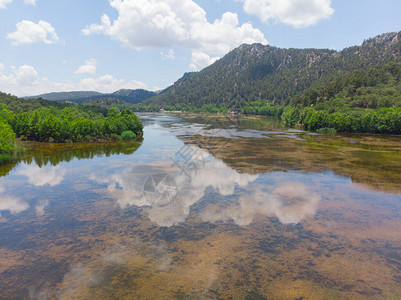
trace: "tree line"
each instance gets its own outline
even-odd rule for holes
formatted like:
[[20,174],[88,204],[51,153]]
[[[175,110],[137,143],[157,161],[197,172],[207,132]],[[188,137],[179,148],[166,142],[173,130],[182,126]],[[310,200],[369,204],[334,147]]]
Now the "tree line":
[[120,111],[114,107],[105,110],[101,108],[88,106],[74,105],[62,105],[54,103],[53,105],[40,106],[36,109],[30,110],[20,109],[25,107],[23,105],[37,107],[38,103],[30,100],[19,99],[17,100],[21,105],[16,105],[11,95],[0,94],[0,162],[6,162],[12,159],[12,155],[14,152],[14,138],[25,140],[44,142],[85,142],[99,140],[106,140],[131,139],[142,134],[143,126],[138,117],[134,114],[132,110],[125,108]]

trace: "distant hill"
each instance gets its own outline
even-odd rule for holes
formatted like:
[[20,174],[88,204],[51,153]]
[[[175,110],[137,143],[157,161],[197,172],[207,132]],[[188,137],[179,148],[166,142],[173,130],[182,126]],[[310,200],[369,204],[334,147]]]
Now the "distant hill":
[[42,99],[60,102],[64,102],[68,101],[80,104],[87,102],[93,102],[94,100],[107,99],[110,103],[110,99],[114,99],[116,100],[123,101],[130,104],[136,104],[141,102],[145,100],[158,94],[155,92],[139,89],[134,90],[128,89],[121,89],[110,94],[106,94],[92,91],[83,91],[65,92],[61,92],[49,93],[36,96],[25,97],[25,98]]
[[102,95],[101,93],[93,91],[73,91],[71,92],[56,92],[43,94],[35,96],[23,97],[26,98],[30,98],[37,99],[41,98],[45,100],[55,101],[60,102],[69,101],[74,102],[74,100],[76,100]]
[[213,64],[199,72],[187,73],[173,85],[154,97],[145,100],[143,104],[153,104],[162,107],[168,106],[183,107],[200,107],[211,104],[217,107],[238,108],[249,106],[253,103],[267,103],[271,105],[287,105],[295,95],[309,88],[332,81],[337,77],[356,70],[362,71],[391,62],[401,63],[401,32],[395,33],[383,34],[365,41],[362,45],[350,47],[340,51],[325,49],[285,49],[258,44],[247,45],[245,44],[235,49]]
[[130,105],[129,103],[119,99],[113,98],[104,98],[103,96],[103,98],[88,100],[83,103],[85,105],[95,105],[103,107],[109,107],[113,105],[121,105],[126,106]]
[[32,110],[39,109],[45,107],[55,107],[59,109],[70,106],[72,106],[75,104],[64,103],[60,103],[55,101],[42,99],[33,99],[19,98],[10,94],[5,94],[7,93],[0,92],[0,109],[5,108],[17,112],[24,112]]

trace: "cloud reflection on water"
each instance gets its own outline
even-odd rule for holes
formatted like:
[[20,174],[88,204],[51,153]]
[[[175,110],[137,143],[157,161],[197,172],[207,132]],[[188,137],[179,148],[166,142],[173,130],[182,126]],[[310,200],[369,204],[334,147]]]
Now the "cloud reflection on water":
[[[251,182],[257,180],[257,175],[242,174],[226,166],[221,160],[215,159],[205,159],[204,167],[193,171],[190,180],[188,180],[188,175],[167,163],[161,162],[146,165],[134,164],[121,172],[113,175],[107,178],[98,178],[95,174],[90,178],[100,183],[106,183],[109,196],[116,200],[118,205],[123,209],[130,206],[136,206],[140,207],[149,206],[148,202],[143,195],[143,187],[144,183],[149,176],[154,174],[163,172],[170,173],[176,180],[178,187],[178,194],[172,203],[165,207],[149,207],[148,214],[150,220],[161,226],[169,227],[185,221],[190,211],[190,207],[204,196],[207,188],[211,188],[223,196],[233,195],[236,187],[246,187]],[[197,150],[202,153],[205,158],[209,158],[209,154],[203,150],[199,149]]]
[[168,227],[185,221],[190,212],[190,207],[201,199],[205,195],[205,191],[209,188],[223,196],[229,196],[234,195],[236,187],[244,188],[257,179],[258,175],[241,174],[226,166],[221,160],[214,159],[211,161],[207,161],[202,169],[195,171],[190,182],[186,181],[186,174],[177,175],[177,179],[180,189],[174,202],[165,207],[152,207],[149,211],[148,215],[151,221],[155,222],[159,225]]
[[[208,188],[223,196],[223,202],[230,201],[230,206],[222,208],[221,203],[209,204],[199,215],[205,221],[212,222],[233,220],[237,224],[242,226],[251,224],[256,215],[275,216],[284,224],[293,224],[301,222],[305,217],[315,214],[320,197],[307,185],[295,182],[283,181],[267,191],[267,186],[254,183],[260,176],[240,173],[229,167],[221,160],[212,157],[203,150],[199,149],[206,159],[204,167],[191,173],[191,180],[188,180],[187,175],[172,167],[166,162],[156,162],[150,165],[134,164],[126,168],[123,171],[102,179],[93,174],[91,179],[107,185],[106,193],[112,198],[116,200],[117,205],[122,209],[132,206],[147,207],[147,213],[150,220],[161,226],[169,227],[184,222],[190,213],[190,208],[205,196]],[[165,172],[172,175],[176,178],[178,189],[177,196],[170,205],[162,207],[151,207],[143,195],[143,184],[149,176],[161,172]]]
[[36,165],[28,165],[24,164],[21,169],[17,171],[17,175],[22,175],[27,177],[29,183],[35,186],[42,186],[46,185],[55,186],[61,183],[66,173],[66,170],[62,170],[60,166],[46,166],[40,167]]
[[208,205],[201,213],[201,218],[205,221],[212,222],[233,220],[238,225],[243,226],[250,225],[257,215],[270,216],[276,216],[282,224],[295,224],[300,222],[308,216],[313,216],[316,212],[318,203],[320,199],[319,195],[312,191],[311,187],[297,182],[286,182],[281,183],[270,192],[265,190],[262,186],[256,186],[253,191],[249,191],[246,195],[241,196],[238,200],[227,208],[223,208],[218,205]]
[[[21,175],[27,177],[28,183],[33,185],[36,187],[41,187],[47,185],[53,187],[60,184],[63,180],[66,173],[60,166],[46,166],[40,167],[35,164],[30,165],[26,164],[22,164],[21,168],[15,172],[17,175]],[[9,211],[13,215],[17,214],[29,209],[30,205],[27,201],[23,200],[19,197],[11,196],[5,194],[5,188],[0,185],[0,211]],[[51,202],[47,199],[41,199],[36,202],[34,209],[37,216],[41,216],[45,214],[45,209],[49,204]]]
[[1,211],[8,211],[13,215],[17,214],[28,209],[29,208],[29,204],[25,201],[24,201],[17,197],[11,196],[4,194],[6,192],[4,187],[0,185],[0,220],[2,217]]

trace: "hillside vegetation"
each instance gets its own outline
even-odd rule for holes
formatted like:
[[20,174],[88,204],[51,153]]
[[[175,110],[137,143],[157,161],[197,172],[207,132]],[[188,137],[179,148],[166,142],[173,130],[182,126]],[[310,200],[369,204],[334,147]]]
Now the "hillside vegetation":
[[294,97],[291,101],[291,105],[285,107],[282,117],[290,127],[299,124],[308,130],[331,129],[343,132],[358,132],[381,133],[401,134],[401,64],[390,63],[383,66],[363,71],[354,71],[339,77],[331,82],[308,89]]
[[340,52],[324,49],[285,49],[257,44],[240,46],[210,66],[197,73],[187,73],[173,85],[158,95],[144,101],[143,105],[152,105],[165,108],[169,106],[177,110],[199,109],[206,105],[211,105],[217,109],[226,108],[230,110],[240,110],[255,103],[265,105],[288,105],[293,97],[304,90],[333,80],[338,76],[357,70],[365,71],[371,68],[391,62],[401,62],[401,33],[387,33],[366,41],[362,45],[347,48]]

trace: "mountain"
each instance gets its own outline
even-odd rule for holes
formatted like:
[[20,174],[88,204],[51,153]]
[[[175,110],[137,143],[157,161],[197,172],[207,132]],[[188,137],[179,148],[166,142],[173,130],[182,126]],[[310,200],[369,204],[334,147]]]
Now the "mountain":
[[46,100],[62,102],[67,101],[75,102],[73,101],[76,100],[102,95],[101,93],[93,91],[73,91],[71,92],[57,92],[42,94],[37,96],[33,96],[25,97],[23,98],[31,98],[36,99],[41,98]]
[[164,107],[170,105],[177,107],[200,107],[211,104],[217,107],[238,108],[249,106],[255,101],[257,106],[261,103],[276,105],[287,105],[296,94],[314,86],[328,82],[342,75],[355,70],[364,70],[391,62],[399,63],[401,59],[401,32],[395,33],[383,34],[365,41],[362,45],[350,47],[340,51],[325,49],[285,49],[261,44],[243,45],[235,49],[213,64],[199,72],[187,73],[173,85],[152,98],[145,100],[143,104],[152,104]]
[[106,94],[97,92],[88,91],[90,92],[81,91],[52,93],[44,94],[36,96],[26,97],[24,98],[31,98],[35,99],[40,98],[59,102],[63,102],[68,101],[80,104],[87,102],[92,103],[102,99],[107,99],[109,103],[114,99],[117,104],[123,101],[130,104],[136,104],[141,102],[144,100],[154,96],[158,93],[141,89],[132,90],[130,89],[121,89],[110,94]]
[[121,89],[109,95],[107,95],[107,97],[112,98],[114,98],[133,104],[139,103],[146,99],[150,98],[156,95],[157,95],[157,93],[152,91],[148,91],[143,89],[130,90],[132,89]]

